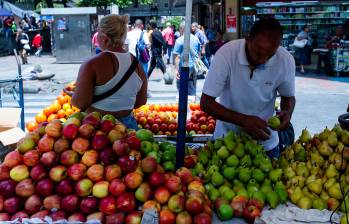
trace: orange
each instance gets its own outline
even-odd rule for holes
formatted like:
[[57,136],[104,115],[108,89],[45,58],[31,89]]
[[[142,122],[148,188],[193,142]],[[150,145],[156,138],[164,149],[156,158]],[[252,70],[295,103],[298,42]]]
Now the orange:
[[72,110],[75,112],[81,111],[80,110],[80,109],[74,106],[72,106]]
[[66,115],[66,111],[64,109],[60,109],[57,113],[57,117],[60,118],[64,118]]
[[38,113],[35,117],[36,122],[40,124],[41,123],[46,121],[47,119],[46,115],[42,112]]
[[62,105],[66,103],[67,102],[65,96],[61,95],[60,94],[57,98],[58,102]]
[[70,108],[68,108],[65,112],[65,113],[67,117],[74,113],[74,110]]
[[56,114],[51,114],[47,119],[48,123],[49,122],[53,120],[58,118]]
[[45,108],[44,108],[43,112],[47,117],[51,115],[53,112],[54,114],[54,108],[50,106],[49,106]]
[[67,95],[65,95],[64,98],[67,104],[68,102],[70,105],[71,100],[71,96]]
[[59,100],[54,101],[54,102],[51,106],[53,107],[54,111],[54,112],[58,112],[61,108],[61,104],[57,101]]
[[67,109],[71,109],[71,105],[68,103],[64,103],[62,107],[62,109],[67,110]]
[[30,132],[31,132],[37,129],[38,127],[38,126],[37,122],[33,121],[29,122],[26,124],[27,131],[28,130]]

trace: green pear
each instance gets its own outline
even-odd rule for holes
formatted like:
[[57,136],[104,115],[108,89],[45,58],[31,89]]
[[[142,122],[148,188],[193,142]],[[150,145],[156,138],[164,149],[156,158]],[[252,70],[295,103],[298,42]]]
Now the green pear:
[[311,175],[306,178],[306,182],[305,183],[306,185],[310,184],[310,183],[315,181],[317,178],[318,177],[314,174]]
[[288,180],[289,180],[296,176],[296,174],[294,170],[293,171],[292,167],[286,167],[288,168],[284,169],[283,173]]
[[330,198],[326,191],[323,190],[320,194],[320,198],[326,202],[326,201]]
[[265,176],[262,170],[261,170],[257,168],[253,170],[252,174],[252,178],[256,180],[256,182],[261,183],[264,181],[265,177]]
[[303,187],[304,187],[306,179],[304,178],[306,177],[300,176],[297,176],[293,177],[290,181],[291,185],[294,186],[298,186],[302,188]]
[[228,166],[233,167],[237,167],[239,164],[239,160],[237,156],[235,155],[230,155],[226,160],[225,162]]
[[288,160],[284,157],[286,156],[281,156],[278,161],[279,167],[281,167],[283,169],[287,168],[288,164]]
[[232,188],[234,192],[238,192],[239,190],[244,188],[244,184],[237,179],[234,179],[233,182],[233,188]]
[[327,139],[330,133],[330,131],[327,127],[319,134],[319,137],[320,141],[328,140]]
[[243,167],[250,167],[252,165],[252,161],[250,155],[246,154],[248,155],[243,156],[241,160],[240,161],[240,165]]
[[299,138],[299,140],[303,143],[307,143],[311,140],[311,136],[310,132],[306,129],[303,129],[301,134]]
[[219,171],[219,167],[216,165],[213,165],[209,166],[209,167],[207,171],[208,173],[212,175],[214,173]]
[[262,154],[257,154],[253,160],[253,166],[255,167],[259,167],[261,163],[261,162],[264,158],[264,155]]
[[[202,171],[204,172],[201,172],[201,176],[199,176],[203,179],[204,183],[209,183],[211,180],[211,176],[213,176],[206,171]],[[193,173],[193,176],[196,176],[200,174],[194,175]]]
[[267,122],[270,128],[274,129],[274,130],[278,128],[279,127],[281,122],[279,118],[280,117],[274,116],[273,116],[269,118]]
[[240,181],[241,181],[245,183],[246,183],[250,180],[251,176],[251,170],[248,168],[241,168],[238,175]]
[[346,145],[349,145],[349,131],[345,130],[344,129],[341,133],[341,142]]
[[338,143],[338,141],[336,133],[337,132],[331,131],[327,139],[328,144],[332,147],[336,147]]
[[326,140],[324,141],[323,141],[317,146],[318,150],[321,155],[326,157],[330,156],[333,152],[333,149],[332,148]]
[[303,209],[310,209],[312,206],[312,200],[309,198],[304,196],[300,198],[297,203],[297,206]]
[[207,147],[209,151],[213,151],[214,149],[214,143],[210,140],[208,140],[206,144]]
[[233,131],[229,131],[224,137],[223,139],[224,143],[228,150],[230,150],[234,149],[235,145],[236,145],[235,138],[235,133]]
[[308,184],[307,185],[308,189],[312,192],[316,194],[320,194],[322,190],[323,184],[321,179],[316,179],[316,180],[311,182]]
[[238,169],[237,171],[236,167],[227,167],[229,166],[223,168],[223,175],[226,179],[231,180],[233,180],[236,176],[238,173]]
[[335,124],[331,131],[334,131],[338,137],[340,137],[343,130],[339,124]]
[[226,146],[222,146],[217,152],[217,154],[222,160],[223,158],[223,160],[227,158],[230,154]]
[[288,199],[288,194],[286,190],[287,189],[281,188],[275,188],[275,192],[277,193],[281,203],[286,203]]
[[317,166],[322,167],[325,161],[323,157],[320,155],[318,151],[314,151],[316,152],[312,152],[310,155],[310,160],[312,164],[316,164]]
[[233,190],[229,189],[227,189],[227,191],[226,189],[222,195],[221,193],[222,198],[223,198],[229,201],[230,202],[235,196],[235,194]]
[[204,165],[206,165],[208,163],[209,159],[208,152],[206,151],[199,151],[198,158],[199,158],[199,162],[203,164]]
[[254,157],[259,153],[260,153],[262,145],[261,147],[261,145],[257,145],[256,143],[251,140],[247,141],[245,144],[245,148],[248,153],[253,157]]
[[298,176],[302,176],[305,177],[309,176],[309,170],[307,168],[305,163],[304,162],[301,162],[297,163],[296,169],[296,173]]
[[267,158],[263,158],[260,163],[259,169],[260,168],[263,172],[267,173],[271,171],[273,167],[272,168],[272,164],[271,161]]
[[275,183],[276,182],[280,180],[282,176],[282,169],[278,168],[279,169],[275,169],[269,172],[269,179],[273,182]]
[[344,201],[343,199],[342,203],[341,201],[341,206],[340,210],[345,213],[346,212],[349,210],[349,198],[347,195]]
[[217,150],[221,147],[223,146],[224,142],[223,138],[217,138],[214,143],[213,145],[215,150]]
[[279,203],[279,198],[278,194],[274,191],[268,191],[270,192],[266,193],[266,200],[271,208],[276,208]]
[[341,170],[341,169],[345,170],[347,166],[347,161],[342,157],[342,153],[334,153],[333,156],[331,163],[334,164],[334,165],[337,170]]
[[349,214],[345,213],[341,216],[340,220],[340,224],[349,224],[349,220],[348,222],[349,218]]
[[261,191],[255,191],[251,194],[253,195],[249,198],[254,199],[256,199],[264,204],[266,199],[266,195]]
[[297,204],[298,201],[303,197],[303,193],[300,187],[298,185],[294,190],[292,194],[290,195],[290,199],[292,203]]
[[324,188],[326,189],[327,192],[337,181],[336,178],[333,177],[328,179],[327,180],[324,184]]
[[214,188],[213,184],[211,183],[206,183],[204,186],[206,191],[208,192],[209,191],[213,188]]
[[217,189],[219,190],[221,195],[223,195],[226,190],[230,190],[230,187],[226,185],[222,185]]
[[205,169],[203,165],[204,164],[202,164],[199,162],[198,162],[193,169],[194,169],[197,174],[198,174],[204,171]]
[[302,148],[298,150],[295,154],[294,160],[295,159],[296,161],[305,162],[306,160],[307,154],[305,149],[302,147]]
[[245,154],[244,147],[243,143],[238,143],[234,149],[234,153],[238,158],[242,158]]
[[332,164],[330,164],[325,173],[326,176],[329,180],[329,178],[333,178],[333,177],[337,178],[339,177],[339,173],[335,166]]
[[270,191],[272,190],[271,181],[269,179],[265,179],[265,180],[262,185],[260,189],[260,191],[261,191],[265,194]]
[[217,187],[223,184],[224,182],[224,177],[218,172],[216,172],[212,174],[211,179],[212,184]]
[[249,195],[246,189],[242,188],[235,194],[238,196],[245,196],[247,199],[249,196]]
[[339,200],[342,198],[342,194],[341,192],[340,185],[338,182],[334,184],[328,189],[328,192],[329,196],[335,198]]
[[247,189],[249,187],[254,187],[258,190],[260,187],[260,186],[256,181],[255,179],[250,179],[247,185]]
[[220,193],[218,189],[217,191],[217,189],[213,187],[213,188],[210,189],[210,191],[208,191],[208,195],[210,200],[213,201],[214,201],[218,198],[220,197]]

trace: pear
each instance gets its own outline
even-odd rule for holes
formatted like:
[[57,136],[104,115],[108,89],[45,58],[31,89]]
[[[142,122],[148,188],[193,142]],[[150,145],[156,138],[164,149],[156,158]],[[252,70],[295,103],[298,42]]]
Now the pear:
[[345,160],[344,159],[341,154],[337,153],[335,153],[333,157],[332,162],[337,170],[345,170],[347,166],[347,161]]
[[336,178],[332,177],[333,178],[329,178],[324,184],[324,188],[326,189],[327,192],[336,182]]
[[220,197],[220,191],[213,187],[213,189],[212,187],[208,193],[209,198],[211,201],[215,201],[216,199]]
[[298,207],[302,208],[303,209],[310,209],[312,206],[312,200],[308,197],[306,197],[304,196],[300,198],[297,203]]
[[281,156],[278,161],[279,167],[283,168],[283,169],[287,168],[288,164],[288,160],[284,157],[286,156]]
[[286,203],[288,199],[288,194],[285,188],[275,188],[275,192],[277,193],[281,203]]
[[341,192],[340,185],[338,182],[334,184],[328,189],[328,192],[329,196],[335,198],[339,200],[342,198],[342,194]]
[[302,144],[298,141],[293,145],[293,149],[295,153],[299,151],[299,150],[303,148]]
[[235,155],[230,155],[226,160],[226,164],[229,166],[233,167],[237,167],[239,164],[239,160],[237,156]]
[[240,161],[240,165],[243,167],[250,167],[252,165],[252,161],[250,155],[246,154],[248,155],[243,156],[243,157]]
[[215,150],[217,150],[221,147],[223,146],[224,142],[222,138],[217,138],[214,143],[213,145]]
[[228,150],[230,150],[234,149],[234,148],[236,144],[235,139],[236,137],[234,132],[233,131],[229,131],[224,137],[223,139],[224,143]]
[[337,132],[331,131],[327,139],[328,144],[333,147],[336,147],[338,143],[338,141],[336,133]]
[[226,146],[222,146],[217,152],[217,154],[220,158],[224,160],[225,159],[230,155],[229,151]]
[[223,184],[224,182],[224,177],[218,172],[216,172],[212,174],[211,179],[212,184],[217,187]]
[[322,141],[318,146],[318,150],[321,155],[324,156],[328,157],[329,156],[333,153],[333,149],[331,147],[328,143],[327,141]]
[[300,161],[302,162],[306,161],[306,155],[307,157],[306,151],[303,147],[301,148],[296,152],[294,157],[296,161]]
[[345,145],[341,142],[339,141],[335,150],[337,153],[342,153],[343,149],[344,151]]
[[314,151],[316,152],[312,152],[310,155],[310,162],[311,160],[312,164],[315,164],[319,166],[319,167],[323,166],[323,165],[325,161],[323,157],[322,157],[318,151]]
[[294,170],[290,167],[287,167],[283,172],[285,177],[289,180],[296,176],[296,174]]
[[269,126],[270,127],[275,130],[276,129],[280,126],[281,121],[280,121],[279,117],[275,116],[273,116],[269,118],[267,122]]
[[341,133],[341,142],[346,145],[349,145],[349,131],[345,130],[344,129]]
[[272,191],[269,191],[266,195],[266,200],[270,206],[272,208],[276,208],[276,207],[279,203],[279,197],[277,193],[276,192],[271,190]]
[[349,214],[345,213],[341,216],[340,223],[341,224],[349,224],[349,220],[348,222],[349,218]]
[[326,191],[323,190],[320,194],[320,198],[325,201],[326,201],[330,198]]
[[280,169],[275,169],[269,172],[269,178],[271,181],[276,182],[280,180],[282,176],[282,169],[278,168]]
[[237,157],[242,158],[244,155],[245,154],[244,149],[244,144],[240,143],[238,143],[234,149],[234,153]]
[[318,199],[313,200],[312,207],[315,209],[322,210],[327,209],[327,205],[326,201],[321,198],[316,198]]
[[297,204],[297,203],[303,196],[303,194],[301,189],[298,185],[294,190],[292,194],[290,195],[290,199],[292,203]]
[[307,185],[310,184],[310,183],[315,181],[317,179],[316,175],[312,174],[314,175],[309,175],[311,176],[307,177],[305,184]]
[[303,129],[301,135],[299,139],[302,143],[308,143],[311,139],[311,135],[307,129]]
[[340,137],[343,130],[339,124],[335,124],[331,131],[334,131],[338,137]]
[[327,127],[319,134],[319,137],[320,141],[328,140],[327,139],[330,133],[330,131]]
[[335,177],[335,178],[339,177],[339,173],[335,166],[332,164],[330,164],[325,173],[327,178],[330,178]]
[[291,179],[291,184],[294,186],[304,187],[305,183],[305,177],[301,176],[295,176],[295,177]]
[[308,184],[307,185],[308,189],[312,192],[316,194],[320,194],[322,190],[323,184],[322,185],[322,180],[320,179],[316,179],[315,181],[311,182]]
[[304,162],[300,162],[299,164],[298,162],[296,169],[296,173],[298,176],[302,176],[306,177],[309,176],[309,170],[307,168],[305,163]]

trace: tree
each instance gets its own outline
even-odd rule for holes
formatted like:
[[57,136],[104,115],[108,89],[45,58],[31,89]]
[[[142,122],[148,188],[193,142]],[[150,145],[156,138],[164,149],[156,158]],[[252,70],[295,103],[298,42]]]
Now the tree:
[[115,4],[122,8],[125,7],[132,5],[130,4],[135,4],[137,8],[138,2],[143,5],[150,4],[155,0],[135,0],[137,1],[129,0],[81,0],[78,2],[78,6],[84,7],[93,6],[105,8],[108,6],[112,5],[110,4]]

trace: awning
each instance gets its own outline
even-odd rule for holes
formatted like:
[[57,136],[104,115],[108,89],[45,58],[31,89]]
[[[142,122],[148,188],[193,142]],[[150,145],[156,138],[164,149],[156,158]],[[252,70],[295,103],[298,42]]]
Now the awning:
[[13,14],[11,12],[3,8],[0,8],[0,16],[10,16]]

